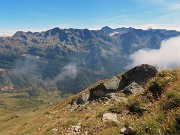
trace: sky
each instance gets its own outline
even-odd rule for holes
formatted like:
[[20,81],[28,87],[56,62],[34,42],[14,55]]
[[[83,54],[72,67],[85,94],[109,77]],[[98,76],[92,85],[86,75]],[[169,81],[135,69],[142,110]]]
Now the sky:
[[104,26],[109,26],[113,28],[122,27],[132,27],[146,29],[150,28],[171,29],[180,31],[180,0],[0,0],[0,36],[4,36],[11,35],[20,30],[23,31],[41,31],[49,29],[56,27],[63,28],[80,28],[99,29]]

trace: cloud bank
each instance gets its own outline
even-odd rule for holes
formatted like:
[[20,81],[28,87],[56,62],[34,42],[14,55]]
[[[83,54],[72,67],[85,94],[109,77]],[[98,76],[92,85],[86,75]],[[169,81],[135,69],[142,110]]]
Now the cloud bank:
[[[15,68],[12,71],[12,72],[20,74],[25,74],[27,73],[36,78],[42,79],[43,78],[40,72],[41,72],[41,68],[39,66],[38,61],[39,59],[37,57],[29,55],[25,56],[24,60],[17,60],[15,64]],[[51,79],[43,80],[44,82],[45,80],[45,83],[55,84],[60,81],[63,81],[68,78],[74,78],[72,79],[76,78],[76,77],[78,73],[77,63],[74,63],[72,62],[67,65],[63,67],[62,68],[60,73],[55,76],[55,77]]]
[[60,74],[58,74],[53,80],[53,82],[57,83],[55,82],[66,80],[64,79],[68,77],[69,78],[76,78],[78,72],[77,65],[76,63],[72,63],[68,64],[68,65],[63,67]]
[[131,64],[127,67],[133,67],[142,64],[149,64],[154,66],[158,68],[159,69],[166,69],[175,67],[179,67],[180,65],[180,37],[174,37],[176,38],[171,38],[162,42],[161,45],[160,49],[143,49],[136,52],[131,55],[130,55],[129,59],[130,57]]

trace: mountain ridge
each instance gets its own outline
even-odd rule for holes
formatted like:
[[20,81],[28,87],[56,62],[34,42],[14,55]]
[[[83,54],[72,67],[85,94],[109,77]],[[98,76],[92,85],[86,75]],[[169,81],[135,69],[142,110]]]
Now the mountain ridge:
[[[49,80],[53,80],[57,75],[61,73],[61,69],[71,63],[77,63],[78,68],[78,72],[76,80],[73,80],[73,78],[68,78],[53,85],[56,85],[60,91],[74,93],[79,92],[93,83],[99,80],[126,70],[124,67],[126,67],[130,61],[128,56],[141,49],[159,49],[162,41],[166,39],[180,35],[180,32],[175,31],[151,29],[147,30],[144,30],[132,28],[119,28],[113,29],[109,27],[105,27],[99,30],[77,29],[70,28],[68,29],[61,29],[56,27],[56,28],[41,32],[24,32],[20,31],[15,33],[12,37],[0,38],[0,68],[6,69],[8,78],[12,78],[10,74],[15,68],[16,70],[18,63],[29,62],[28,65],[34,65],[36,68],[33,75],[43,81]],[[16,90],[17,84],[11,79],[9,79],[14,85]],[[29,56],[35,57],[29,61]],[[88,80],[85,82],[81,83],[83,80]],[[72,89],[76,86],[76,90]],[[21,65],[27,67],[27,63],[26,65]]]

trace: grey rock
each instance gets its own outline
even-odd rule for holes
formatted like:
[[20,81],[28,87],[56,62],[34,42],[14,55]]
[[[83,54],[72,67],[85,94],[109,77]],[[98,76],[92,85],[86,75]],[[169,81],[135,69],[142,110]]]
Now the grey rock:
[[[120,76],[116,76],[103,83],[102,83],[94,88],[90,90],[90,95],[89,100],[91,100],[91,101],[105,96],[109,93],[114,93],[119,91],[123,91],[127,92],[128,91],[131,93],[133,93],[139,90],[143,90],[143,88],[147,81],[151,78],[155,76],[158,72],[155,67],[146,64],[142,64],[144,65],[138,66],[126,72],[122,75]],[[130,87],[127,87],[128,86]]]
[[90,95],[89,99],[92,100],[97,99],[103,97],[109,93],[112,93],[117,92],[117,91],[119,87],[120,82],[122,82],[122,78],[118,76],[115,76],[113,77],[107,81],[103,83],[102,83],[94,88],[90,90]]
[[112,113],[107,113],[103,114],[103,119],[102,117],[103,122],[109,121],[110,120],[111,121],[118,122],[117,115],[118,114]]
[[[156,68],[150,65],[146,64],[142,64],[142,65],[134,67],[134,68],[126,72],[122,75],[123,81],[125,82],[126,86],[130,85],[133,81],[134,82],[141,86],[144,86],[150,78],[154,77],[158,72]],[[124,86],[119,86],[120,88]]]
[[115,76],[111,78],[111,79],[104,83],[103,84],[107,90],[117,90],[121,79],[119,77]]
[[121,127],[120,134],[125,135],[134,135],[134,131],[133,130],[131,127],[123,127],[122,129]]
[[74,126],[72,127],[75,132],[80,132],[81,130],[81,126],[77,125],[78,126]]
[[131,94],[135,93],[139,91],[144,91],[144,86],[148,80],[156,75],[158,71],[153,67],[149,65],[145,64],[144,64],[140,66],[138,66],[128,71],[121,75],[115,76],[108,80],[104,82],[89,90],[89,92],[84,93],[80,96],[76,98],[71,101],[71,105],[76,105],[89,103],[87,102],[91,101],[106,102],[110,100],[118,101],[122,99],[114,94],[118,92],[123,92],[127,94]]
[[78,97],[72,100],[70,103],[72,105],[86,104],[88,102],[89,96],[89,92],[85,92],[87,93],[84,93]]
[[126,86],[123,90],[124,93],[128,95],[131,94],[133,94],[139,92],[143,92],[145,89],[141,86],[134,82],[133,81],[130,85]]
[[117,97],[116,93],[110,93],[105,96],[111,101],[127,101],[127,98],[118,96]]

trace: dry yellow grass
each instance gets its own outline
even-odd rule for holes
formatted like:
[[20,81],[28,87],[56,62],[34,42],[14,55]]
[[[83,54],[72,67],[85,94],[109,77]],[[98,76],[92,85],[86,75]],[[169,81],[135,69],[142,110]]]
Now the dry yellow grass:
[[[69,97],[50,109],[42,109],[42,113],[38,112],[38,114],[33,116],[30,120],[28,120],[22,124],[22,123],[16,128],[14,128],[10,131],[5,134],[32,135],[45,135],[62,134],[62,135],[66,134],[66,130],[73,125],[81,124],[82,128],[82,131],[88,131],[89,134],[96,134],[103,135],[110,134],[114,135],[118,134],[120,129],[127,123],[139,134],[163,134],[167,132],[171,132],[177,134],[176,128],[178,128],[173,125],[177,126],[176,119],[175,119],[180,113],[180,108],[176,107],[171,109],[166,112],[161,108],[163,100],[166,100],[168,92],[174,92],[177,96],[180,91],[180,69],[176,69],[177,78],[167,83],[163,89],[163,93],[159,99],[154,99],[153,101],[148,99],[146,94],[137,94],[131,95],[127,97],[129,101],[127,104],[127,107],[133,100],[137,100],[144,103],[146,110],[141,116],[134,114],[126,114],[124,113],[118,114],[119,123],[110,122],[106,123],[102,123],[101,116],[104,112],[108,112],[110,107],[114,106],[114,104],[92,103],[89,104],[88,107],[80,107],[72,111],[70,106],[67,105],[71,100],[77,97],[83,93],[88,91],[94,87],[106,81],[107,80],[102,80],[91,86],[86,89],[80,93],[76,95]],[[120,96],[126,96],[123,94],[117,94]],[[57,129],[57,131],[53,131],[53,129]],[[164,78],[167,79],[168,75]],[[170,70],[166,72],[171,72]],[[122,102],[124,103],[126,107],[126,103]]]

